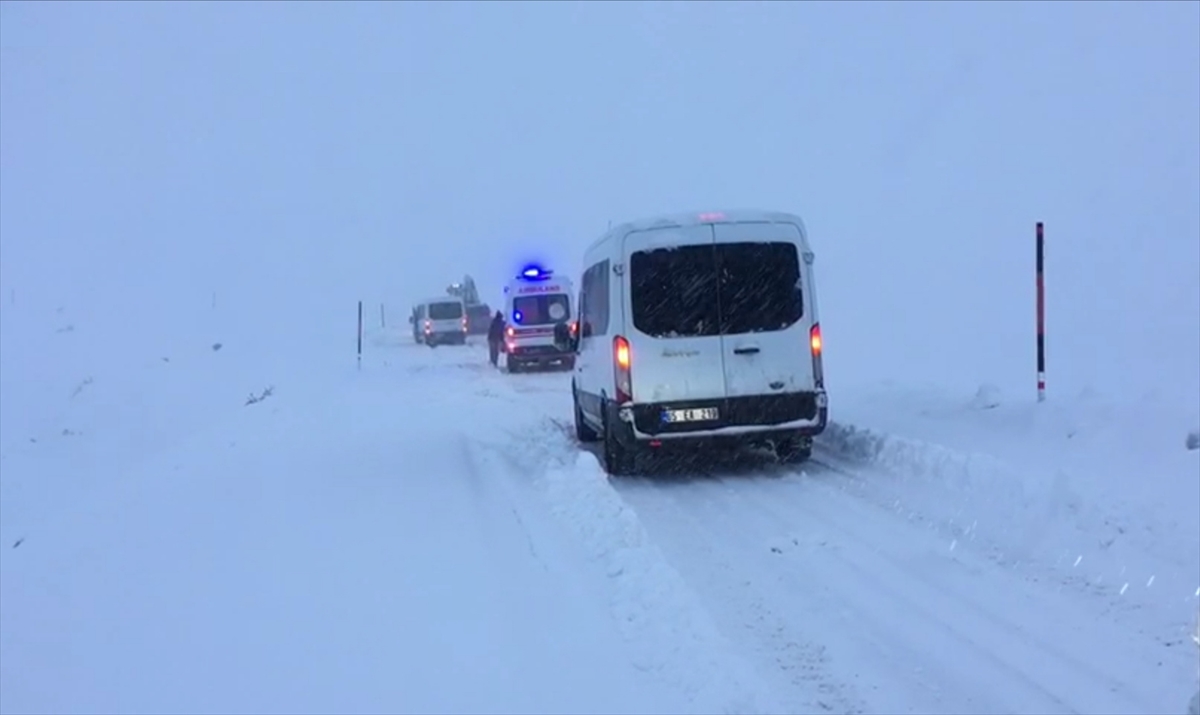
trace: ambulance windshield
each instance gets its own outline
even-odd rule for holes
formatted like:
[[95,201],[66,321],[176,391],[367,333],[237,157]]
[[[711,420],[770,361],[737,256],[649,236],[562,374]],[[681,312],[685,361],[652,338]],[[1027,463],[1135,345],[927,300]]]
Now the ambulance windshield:
[[513,309],[512,322],[518,326],[531,326],[546,325],[564,322],[569,319],[570,314],[569,295],[561,293],[555,294],[541,294],[516,297],[513,301]]

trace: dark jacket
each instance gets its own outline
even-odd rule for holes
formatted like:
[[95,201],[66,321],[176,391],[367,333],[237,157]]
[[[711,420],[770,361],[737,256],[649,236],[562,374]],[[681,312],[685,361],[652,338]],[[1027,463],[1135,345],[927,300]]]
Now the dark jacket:
[[488,342],[501,342],[504,336],[505,322],[501,314],[498,312],[490,323],[488,331]]

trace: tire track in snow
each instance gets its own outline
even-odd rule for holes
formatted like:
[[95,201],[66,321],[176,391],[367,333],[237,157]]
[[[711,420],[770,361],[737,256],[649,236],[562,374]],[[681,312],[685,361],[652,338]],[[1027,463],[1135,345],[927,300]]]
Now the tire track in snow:
[[[498,479],[487,454],[481,452],[479,444],[465,434],[460,436],[458,453],[466,463],[466,469],[473,506],[481,521],[492,527],[484,531],[491,536],[508,531],[516,531],[517,537],[527,545],[529,556],[542,571],[549,572],[550,568],[536,546],[533,535],[522,517],[518,500],[502,479]],[[498,541],[487,535],[488,548],[495,549]]]
[[[1130,633],[1144,634],[1143,661],[1157,664],[1155,673],[1166,689],[1182,680],[1193,679],[1196,665],[1187,648],[1188,615],[1200,593],[1177,574],[1156,574],[1155,556],[1148,551],[1105,555],[1091,550],[1099,539],[1103,549],[1135,523],[1148,531],[1155,527],[1154,521],[1110,522],[1107,517],[1086,527],[1072,510],[1056,513],[1053,502],[1062,495],[1046,484],[1064,478],[1061,469],[1044,481],[993,458],[955,451],[940,445],[916,442],[841,426],[841,436],[818,446],[818,460],[847,477],[842,483],[858,500],[890,513],[903,513],[907,520],[941,536],[944,542],[963,547],[1052,599],[1072,595],[1083,602],[1077,607],[1090,608],[1101,626],[1114,632],[1116,638],[1128,638]],[[1008,484],[1036,483],[1025,509],[1013,504],[1004,493]],[[1054,530],[1050,523],[1062,520],[1066,527],[1059,537],[1039,547],[1038,534]],[[1145,587],[1131,593],[1125,592],[1139,571]],[[988,495],[1000,488],[1001,504],[993,505]],[[877,457],[878,443],[885,445],[884,458]],[[1081,554],[1090,554],[1081,569]],[[1149,565],[1138,558],[1143,555],[1150,556]]]
[[[750,713],[785,712],[752,670],[731,649],[677,573],[664,560],[655,545],[648,542],[635,514],[623,504],[593,457],[581,454],[568,434],[570,416],[569,397],[564,401],[569,381],[562,375],[506,375],[482,366],[459,362],[425,367],[420,371],[464,371],[473,378],[470,390],[447,396],[472,425],[487,425],[489,429],[469,429],[466,448],[475,467],[471,478],[488,482],[471,488],[515,506],[515,513],[528,505],[526,490],[537,494],[557,525],[578,543],[605,579],[609,609],[624,640],[632,646],[639,670],[683,693],[695,713]],[[562,545],[546,544],[546,527],[540,514],[523,512],[537,523],[534,535],[518,512],[516,518],[533,550],[562,550]]]
[[[569,402],[545,381],[493,374],[479,374],[471,419],[490,422],[492,408],[502,420],[501,433],[484,435],[481,440],[510,463],[509,475],[537,486],[547,498],[554,513],[572,530],[606,572],[610,586],[610,606],[626,640],[638,646],[640,667],[687,692],[698,711],[860,712],[864,709],[852,686],[831,677],[829,648],[815,639],[799,637],[779,603],[760,595],[747,601],[739,594],[726,592],[715,602],[709,599],[710,613],[697,603],[693,588],[665,558],[643,529],[637,514],[623,501],[591,455],[581,452],[571,433]],[[732,573],[745,569],[709,542],[710,566]],[[712,623],[724,600],[741,604],[738,623]],[[787,696],[780,702],[764,702],[754,694],[770,691],[770,685],[753,683],[764,675]],[[752,647],[732,657],[732,643],[747,645],[740,630],[753,629]],[[750,577],[759,581],[774,564],[768,564]],[[753,657],[757,673],[740,660]],[[708,484],[722,486],[719,475]],[[549,392],[543,405],[538,392]],[[547,410],[554,416],[539,419]]]
[[[1099,668],[1093,659],[1109,645],[1094,637],[1095,646],[1071,655],[1049,637],[1038,638],[1020,627],[1024,614],[994,592],[1024,586],[1013,576],[982,561],[973,563],[947,558],[948,546],[886,511],[871,507],[827,482],[835,473],[814,463],[808,477],[728,479],[718,485],[707,483],[620,482],[620,490],[643,512],[649,528],[667,544],[693,584],[712,602],[732,604],[725,612],[727,630],[743,619],[762,660],[770,656],[779,638],[764,627],[759,616],[765,609],[780,618],[796,643],[821,643],[832,655],[831,668],[843,670],[842,684],[863,676],[849,676],[850,669],[869,670],[869,679],[885,683],[889,697],[870,708],[896,711],[906,705],[924,711],[1074,712],[1146,712],[1155,699]],[[1055,616],[1076,626],[1073,637],[1095,624],[1076,613],[1061,610]],[[968,596],[963,586],[973,580],[986,580],[992,588]],[[842,697],[837,709],[854,709],[853,697]],[[1035,608],[1046,594],[1025,594]],[[998,613],[972,602],[972,597],[985,599]],[[896,692],[908,697],[902,706]]]
[[637,667],[686,694],[696,713],[759,713],[792,711],[775,700],[768,686],[731,647],[687,585],[646,534],[636,513],[623,502],[592,455],[580,452],[566,436],[567,422],[561,417],[548,417],[510,428],[507,448],[492,447],[510,462],[512,478],[525,480],[540,492],[559,523],[569,530],[608,577],[610,608],[623,637],[637,649]]
[[[1168,553],[1157,548],[1153,515],[1132,516],[1123,509],[1082,497],[1070,488],[1071,478],[1061,469],[1038,470],[1039,474],[990,456],[837,423],[816,446],[821,461],[851,476],[850,482],[860,498],[886,508],[907,511],[910,520],[922,522],[946,536],[966,542],[1001,567],[1020,570],[1029,582],[1053,582],[1081,594],[1105,600],[1106,612],[1136,627],[1145,627],[1147,613],[1176,607],[1175,593],[1194,602],[1195,582],[1187,576],[1187,547]],[[1187,618],[1164,618],[1157,625],[1162,640],[1183,640]],[[1124,589],[1140,579],[1147,586],[1127,595]],[[1079,555],[1089,556],[1080,568]]]
[[[863,713],[867,707],[852,678],[840,678],[835,675],[838,665],[829,649],[796,624],[797,612],[787,606],[787,598],[771,598],[770,585],[778,576],[776,563],[730,548],[729,533],[743,531],[746,525],[732,522],[722,511],[721,503],[739,488],[737,478],[726,479],[719,474],[665,481],[653,477],[615,480],[619,492],[645,514],[648,529],[663,543],[673,561],[710,608],[723,631],[744,649],[761,674],[776,686],[787,712],[820,712]],[[827,544],[814,541],[805,543],[805,549],[825,548]],[[802,610],[804,619],[821,613],[817,609]]]
[[[647,536],[635,511],[621,499],[593,455],[575,442],[566,386],[542,384],[550,380],[519,379],[546,376],[519,376],[518,380],[497,374],[493,380],[484,374],[475,391],[488,402],[507,402],[516,414],[529,413],[530,402],[546,393],[545,411],[552,415],[533,422],[515,419],[506,428],[507,445],[490,445],[512,462],[514,474],[521,473],[545,493],[554,510],[592,550],[592,555],[606,567],[614,588],[612,607],[628,640],[640,643],[644,654],[643,667],[658,671],[660,677],[687,690],[701,711],[711,711],[719,690],[741,689],[743,702],[727,701],[726,710],[738,712],[861,712],[861,704],[843,684],[833,682],[828,675],[824,647],[790,640],[780,618],[762,603],[752,605],[761,630],[772,640],[772,666],[787,674],[788,699],[753,702],[753,693],[771,689],[749,665],[743,652],[734,657],[736,668],[720,662],[731,658],[719,654],[734,647],[699,602],[686,581]],[[750,687],[729,682],[729,672],[740,672],[740,680],[757,682]],[[661,655],[661,646],[672,641],[676,644],[670,656]],[[686,662],[700,658],[707,663]]]
[[[942,561],[931,569],[900,568],[905,556],[900,539],[871,539],[855,526],[877,518],[882,509],[824,483],[816,483],[815,487],[833,499],[846,500],[848,507],[859,513],[855,520],[835,520],[805,501],[806,515],[860,546],[853,553],[864,555],[863,563],[854,565],[864,579],[873,579],[882,584],[906,582],[913,590],[912,610],[942,623],[957,633],[987,633],[989,644],[984,653],[1003,651],[1010,654],[1009,660],[994,662],[1065,708],[1083,702],[1083,710],[1094,713],[1118,705],[1121,711],[1141,712],[1156,699],[1156,693],[1170,690],[1169,679],[1161,679],[1159,688],[1148,688],[1118,663],[1094,660],[1098,654],[1111,652],[1113,643],[1130,638],[1110,623],[1097,623],[1092,614],[1080,615],[1077,603],[1067,603],[1063,595],[1025,581],[1017,573],[998,567],[983,556],[956,553],[957,542],[938,539],[940,553],[933,551],[936,543],[930,538],[924,557]],[[999,610],[986,608],[970,588],[985,580],[994,580],[990,593],[1009,588]],[[1143,662],[1155,662],[1163,657],[1156,642],[1140,639],[1122,645],[1121,651],[1136,652]],[[1084,697],[1067,699],[1060,684],[1069,679],[1083,686],[1072,691]],[[1034,628],[1025,616],[1039,610],[1049,616]],[[761,507],[779,512],[779,503],[757,495]],[[906,525],[892,517],[892,526],[905,531]],[[841,468],[823,465],[830,470],[845,473]]]

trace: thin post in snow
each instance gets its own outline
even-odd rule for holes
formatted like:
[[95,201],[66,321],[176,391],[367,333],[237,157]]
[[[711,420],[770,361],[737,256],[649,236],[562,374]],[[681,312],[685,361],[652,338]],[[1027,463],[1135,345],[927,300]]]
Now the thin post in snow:
[[385,314],[385,310],[384,303],[380,302],[380,328],[386,328]]
[[1036,283],[1037,339],[1037,400],[1042,403],[1045,399],[1045,375],[1046,371],[1045,358],[1045,297],[1044,274],[1044,227],[1043,222],[1036,222]]
[[363,302],[359,299],[358,304],[357,331],[357,368],[361,370],[362,343],[363,325]]

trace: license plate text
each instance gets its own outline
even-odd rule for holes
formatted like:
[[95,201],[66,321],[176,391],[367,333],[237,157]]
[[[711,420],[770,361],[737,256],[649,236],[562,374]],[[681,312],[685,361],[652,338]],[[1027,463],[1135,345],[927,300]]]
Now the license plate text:
[[697,422],[706,421],[714,421],[718,419],[719,413],[718,409],[714,407],[707,408],[673,409],[664,410],[662,419],[666,423]]

